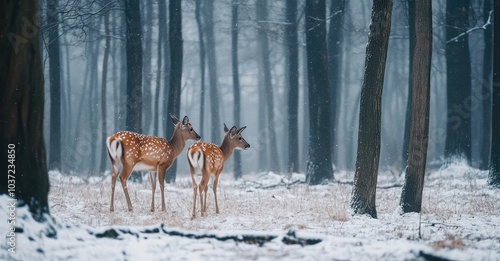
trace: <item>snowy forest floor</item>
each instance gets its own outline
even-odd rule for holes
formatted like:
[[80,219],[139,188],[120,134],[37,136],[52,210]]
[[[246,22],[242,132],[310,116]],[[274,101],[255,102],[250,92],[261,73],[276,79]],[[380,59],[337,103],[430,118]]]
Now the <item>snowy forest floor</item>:
[[[500,192],[487,186],[487,172],[476,170],[460,162],[447,165],[426,175],[423,200],[423,210],[421,215],[415,213],[401,215],[398,210],[403,178],[388,172],[379,174],[376,200],[378,219],[361,216],[350,216],[349,203],[354,172],[335,173],[335,181],[325,185],[309,186],[303,184],[304,175],[283,176],[271,173],[248,174],[236,182],[229,173],[222,173],[218,193],[220,214],[216,214],[212,190],[209,188],[206,216],[191,220],[192,192],[190,177],[179,176],[176,184],[165,186],[166,212],[160,211],[160,194],[158,186],[155,193],[156,212],[150,212],[151,190],[149,181],[141,183],[127,182],[134,212],[128,212],[123,192],[118,181],[115,194],[115,212],[109,213],[111,186],[110,177],[77,177],[50,171],[51,190],[49,196],[50,210],[54,221],[49,221],[49,227],[44,227],[31,220],[25,208],[17,209],[18,227],[23,231],[17,234],[17,250],[15,254],[0,250],[0,260],[92,260],[96,259],[119,260],[293,260],[428,260],[436,257],[454,260],[500,260]],[[5,220],[7,216],[6,203],[0,205],[0,218]],[[246,235],[267,239],[261,242],[245,239]],[[8,231],[7,225],[4,221],[0,226],[0,231]],[[297,244],[288,244],[290,238],[295,239]],[[8,199],[3,195],[2,202]]]

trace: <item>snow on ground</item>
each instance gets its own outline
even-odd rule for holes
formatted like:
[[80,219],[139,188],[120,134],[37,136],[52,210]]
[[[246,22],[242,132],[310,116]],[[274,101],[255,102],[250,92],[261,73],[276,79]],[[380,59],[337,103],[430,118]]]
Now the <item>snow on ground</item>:
[[[349,201],[352,188],[353,172],[335,173],[335,182],[318,186],[308,186],[302,183],[305,175],[299,174],[284,176],[272,173],[247,174],[242,180],[235,181],[228,172],[221,175],[218,196],[221,214],[216,214],[212,190],[209,189],[207,215],[191,220],[192,192],[190,178],[181,175],[175,185],[166,185],[166,212],[160,212],[160,194],[158,186],[155,194],[156,212],[150,212],[151,190],[149,182],[139,183],[127,182],[134,212],[128,212],[122,189],[118,181],[115,193],[115,212],[109,213],[111,188],[109,176],[85,178],[50,172],[51,188],[49,198],[51,213],[54,220],[43,226],[33,221],[25,208],[17,208],[18,225],[23,231],[17,233],[17,252],[0,251],[0,260],[91,260],[95,259],[118,260],[264,260],[286,259],[291,260],[424,260],[433,256],[456,260],[500,260],[500,192],[486,185],[487,173],[471,168],[459,161],[427,174],[425,182],[422,216],[415,213],[402,215],[397,211],[403,178],[388,172],[379,174],[377,197],[378,220],[363,216],[350,216]],[[221,238],[235,237],[241,240],[245,235],[258,236],[272,236],[273,239],[260,245],[230,240],[222,241]],[[318,239],[319,243],[313,245],[285,244],[284,240],[294,233],[301,239]],[[7,196],[1,196],[0,219],[7,220]],[[1,222],[0,231],[8,231],[7,222]],[[197,239],[173,235],[176,233],[189,234]],[[2,236],[2,248],[7,250],[7,239]]]

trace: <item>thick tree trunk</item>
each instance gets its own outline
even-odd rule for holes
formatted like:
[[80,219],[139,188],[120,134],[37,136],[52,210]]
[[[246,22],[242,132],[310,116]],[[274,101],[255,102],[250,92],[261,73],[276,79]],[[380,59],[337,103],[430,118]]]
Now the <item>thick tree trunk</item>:
[[156,77],[156,85],[154,105],[154,135],[160,136],[160,127],[161,120],[160,105],[160,97],[161,81],[164,70],[162,70],[162,61],[164,57],[162,55],[163,46],[166,45],[165,40],[166,39],[165,35],[167,32],[166,28],[167,24],[166,15],[166,5],[165,1],[158,1],[158,21],[159,25],[158,34],[157,60]]
[[217,73],[217,67],[215,46],[214,27],[214,19],[213,15],[214,11],[214,1],[205,1],[205,8],[204,18],[206,42],[207,60],[209,78],[210,92],[210,102],[211,120],[210,124],[211,136],[211,141],[216,144],[220,143],[223,132],[221,130],[219,106],[219,98],[217,86],[218,86]]
[[447,78],[447,131],[445,149],[445,156],[449,158],[458,157],[464,157],[471,164],[471,103],[469,100],[471,96],[471,66],[468,39],[467,33],[464,36],[452,41],[449,40],[468,30],[470,0],[446,0],[446,56]]
[[50,147],[49,154],[50,158],[49,165],[49,169],[61,169],[61,91],[60,71],[61,73],[60,63],[59,24],[58,13],[58,0],[47,0],[47,22],[49,26],[48,33],[48,37],[49,41],[48,46],[49,66],[50,88]]
[[[408,151],[410,131],[410,120],[412,101],[412,79],[413,78],[409,77],[408,88],[408,95],[404,130],[401,166],[403,169],[406,165],[408,158]],[[415,37],[411,37],[415,34],[415,19],[413,19],[415,12],[415,0],[408,0],[407,5],[408,3],[408,15],[409,27],[408,25],[409,39],[409,72],[412,73],[412,66],[413,66],[412,62],[415,43]]]
[[376,186],[377,181],[380,152],[381,108],[381,101],[383,88],[385,67],[387,55],[387,50],[391,24],[392,4],[392,0],[374,0],[373,3],[369,36],[366,51],[364,77],[361,94],[358,139],[357,148],[356,167],[354,181],[354,185],[351,197],[351,207],[354,213],[362,215],[367,214],[376,219],[377,215],[375,202]]
[[270,60],[270,51],[267,37],[268,29],[268,13],[267,0],[256,0],[256,14],[258,25],[257,30],[260,55],[260,66],[262,66],[263,80],[263,85],[267,110],[267,123],[265,127],[267,135],[267,146],[269,146],[269,170],[279,173],[280,169],[279,158],[277,146],[277,139],[275,131],[274,111],[274,93],[272,84]]
[[[491,148],[490,167],[488,183],[495,187],[500,188],[500,119],[500,95],[500,34],[495,33],[493,41],[493,87],[492,110],[492,139]],[[499,32],[500,30],[500,1],[496,0],[494,3],[494,21],[493,27],[495,32]]]
[[143,71],[143,125],[144,133],[148,134],[152,134],[152,122],[153,118],[152,109],[153,106],[152,93],[152,50],[153,18],[153,4],[152,0],[148,0],[143,2],[144,13],[144,17],[143,22],[145,35],[144,40]]
[[422,199],[427,153],[429,129],[430,80],[431,61],[432,53],[432,5],[431,0],[419,0],[414,2],[414,15],[410,18],[415,26],[415,34],[411,35],[415,44],[411,62],[412,66],[411,77],[412,94],[409,144],[408,157],[405,174],[405,182],[402,191],[400,205],[404,213],[421,211]]
[[[181,0],[170,0],[169,7],[170,20],[169,27],[170,53],[171,60],[170,83],[168,109],[169,112],[178,117],[180,112],[181,90],[182,71],[183,61],[183,49],[181,4]],[[167,172],[165,179],[169,183],[175,182],[176,176],[176,160]],[[169,124],[167,128],[167,133],[173,133],[175,125]]]
[[[484,43],[485,45],[483,57],[483,73],[482,90],[481,95],[483,108],[482,109],[483,124],[482,135],[483,135],[480,156],[481,161],[480,165],[480,169],[485,170],[489,169],[489,164],[491,144],[491,114],[492,106],[491,108],[492,78],[493,50],[493,35],[492,24],[484,30]],[[492,9],[492,4],[491,0],[484,0],[483,19],[486,24],[490,16],[490,12]]]
[[105,41],[105,47],[104,52],[102,69],[101,88],[101,137],[102,135],[101,144],[101,154],[100,171],[104,172],[106,168],[107,158],[106,142],[107,134],[107,119],[106,106],[107,108],[106,98],[108,63],[111,45],[110,44],[111,39],[110,35],[109,24],[109,11],[107,11],[104,16]]
[[[232,28],[231,32],[232,46],[231,51],[232,59],[233,87],[233,91],[234,103],[233,108],[234,126],[240,127],[241,106],[240,101],[240,83],[239,79],[238,58],[238,14],[239,0],[232,0]],[[237,179],[241,178],[242,176],[241,156],[240,151],[234,151],[234,178]]]
[[165,135],[166,138],[169,138],[172,132],[168,132],[169,128],[171,124],[171,120],[169,116],[168,105],[169,94],[171,73],[171,68],[170,45],[170,40],[169,29],[166,22],[170,19],[170,14],[167,8],[166,3],[160,3],[166,8],[162,8],[167,11],[165,11],[165,24],[164,22],[165,27],[163,33],[163,50],[162,50],[164,58],[164,68],[163,73],[164,71],[163,106],[163,112],[161,116]]
[[314,185],[320,184],[326,180],[333,180],[333,173],[331,157],[330,124],[330,97],[328,67],[328,55],[326,41],[326,23],[322,22],[326,19],[326,6],[325,1],[311,0],[306,0],[306,27],[307,65],[309,92],[309,113],[310,117],[309,124],[310,128],[309,143],[309,158],[306,173],[308,183]]
[[127,100],[126,107],[127,111],[126,124],[126,130],[142,133],[142,130],[141,124],[142,112],[142,42],[141,18],[140,15],[139,0],[126,0],[125,6],[126,26],[127,30],[126,37],[127,76]]
[[0,23],[0,31],[5,33],[0,34],[0,96],[0,157],[0,176],[4,185],[0,186],[0,194],[6,194],[12,197],[13,201],[4,203],[13,203],[16,198],[18,206],[27,204],[35,219],[39,221],[44,221],[43,214],[49,213],[48,196],[49,188],[43,130],[44,100],[43,72],[40,57],[36,1],[0,1],[0,8],[4,15]]
[[299,144],[298,121],[299,87],[299,77],[298,38],[297,6],[298,6],[297,0],[288,0],[286,3],[286,21],[285,34],[286,48],[285,52],[288,81],[288,122],[288,162],[286,171],[291,172],[298,172],[300,167],[299,160]]
[[336,163],[336,155],[338,150],[338,146],[335,138],[338,131],[337,126],[340,96],[340,84],[342,80],[341,74],[342,56],[342,40],[341,42],[343,20],[345,8],[345,0],[332,0],[330,8],[330,23],[328,35],[328,55],[330,83],[330,112],[331,118],[330,137],[332,145],[332,162]]

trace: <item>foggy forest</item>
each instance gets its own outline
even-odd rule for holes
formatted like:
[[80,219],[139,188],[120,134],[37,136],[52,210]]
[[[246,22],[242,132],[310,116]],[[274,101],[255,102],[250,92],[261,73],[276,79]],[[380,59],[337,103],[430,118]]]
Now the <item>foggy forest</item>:
[[[214,0],[47,0],[7,1],[0,5],[7,17],[0,23],[2,96],[0,108],[2,161],[0,197],[6,202],[17,200],[17,228],[4,226],[17,234],[20,256],[14,255],[7,235],[0,259],[84,259],[101,257],[116,260],[166,258],[157,250],[129,252],[125,245],[112,250],[97,246],[100,238],[115,246],[114,239],[144,238],[143,245],[153,233],[152,246],[170,248],[176,261],[187,252],[189,260],[209,255],[211,260],[234,259],[253,260],[271,258],[297,260],[310,257],[328,261],[334,257],[328,247],[335,249],[342,259],[377,259],[462,260],[473,259],[492,260],[500,257],[498,230],[500,203],[500,51],[499,16],[500,0],[365,0],[359,1],[337,0]],[[58,242],[57,238],[69,238],[65,245],[29,243],[44,238]],[[4,203],[0,209],[0,217],[7,219],[14,214]],[[214,241],[227,251],[206,253]],[[201,252],[184,246],[199,239]],[[88,253],[80,242],[97,245]],[[240,250],[238,241],[252,245],[251,249]],[[281,243],[300,246],[301,250],[281,247]],[[368,229],[379,225],[374,219],[384,223],[378,232]],[[393,243],[402,251],[396,254],[390,249]],[[45,223],[39,233],[34,223]]]

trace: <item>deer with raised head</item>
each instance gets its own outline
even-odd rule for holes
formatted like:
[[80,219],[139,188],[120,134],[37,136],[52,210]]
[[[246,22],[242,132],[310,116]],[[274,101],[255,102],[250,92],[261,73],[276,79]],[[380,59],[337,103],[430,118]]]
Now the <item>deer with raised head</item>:
[[[201,216],[203,216],[206,211],[206,202],[208,187],[208,183],[211,177],[214,176],[213,189],[215,200],[216,212],[218,215],[219,211],[217,196],[217,188],[219,176],[224,166],[225,162],[229,159],[232,154],[234,149],[240,149],[244,150],[250,147],[241,134],[246,127],[246,126],[238,129],[234,126],[229,130],[224,123],[224,129],[225,135],[220,147],[212,143],[201,142],[197,142],[193,144],[188,148],[187,155],[190,170],[192,179],[193,189],[193,198],[192,219],[195,219],[197,191],[199,189],[200,199]],[[199,176],[194,174],[201,174],[201,180],[194,178]]]
[[140,171],[149,171],[152,188],[151,212],[154,212],[154,197],[156,185],[156,176],[158,175],[160,184],[162,211],[165,211],[164,190],[164,179],[166,170],[170,167],[175,159],[183,150],[187,140],[200,140],[201,137],[196,133],[189,121],[187,115],[183,118],[182,122],[174,116],[170,115],[172,122],[175,126],[174,133],[169,141],[159,137],[145,135],[127,131],[118,132],[108,137],[106,142],[108,154],[112,165],[112,189],[110,211],[114,212],[114,194],[118,168],[122,167],[119,177],[125,196],[127,202],[128,210],[133,211],[127,187],[127,181],[133,170]]

